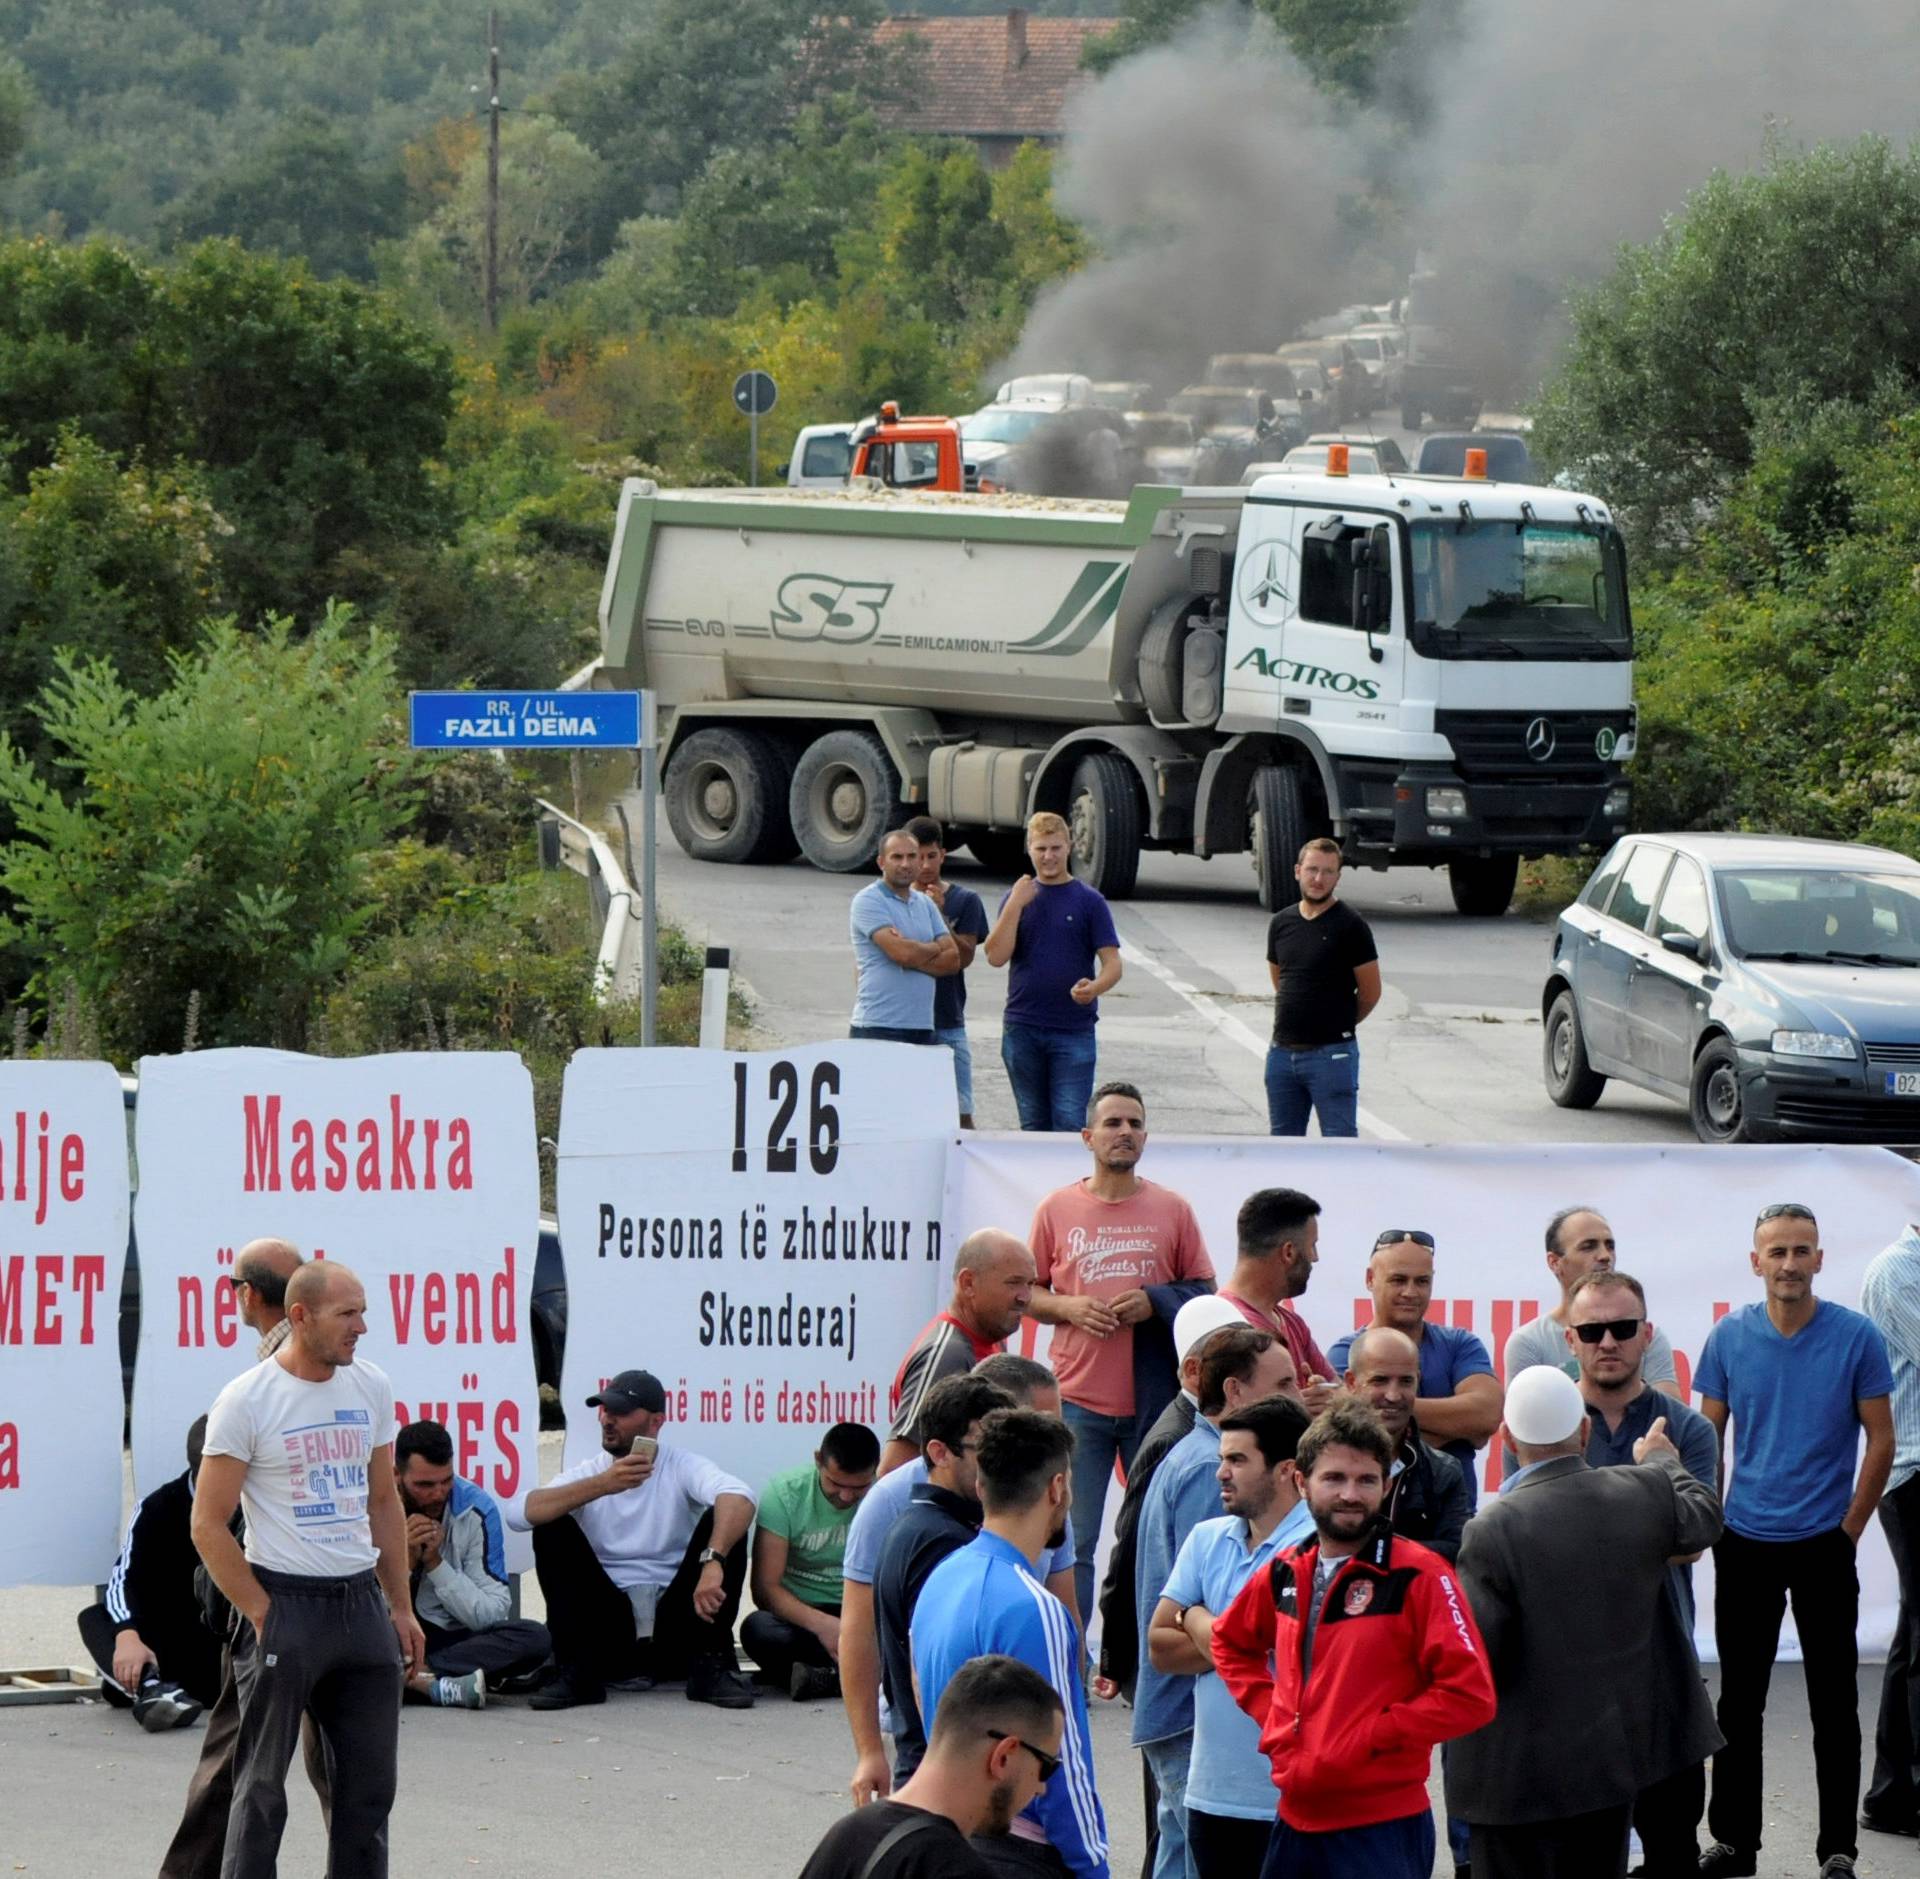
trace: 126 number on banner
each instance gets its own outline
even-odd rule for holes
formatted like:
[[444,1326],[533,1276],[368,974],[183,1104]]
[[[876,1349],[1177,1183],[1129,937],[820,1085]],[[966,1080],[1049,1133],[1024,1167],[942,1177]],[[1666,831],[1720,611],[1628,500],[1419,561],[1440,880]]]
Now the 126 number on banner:
[[[766,1066],[767,1100],[773,1107],[765,1141],[765,1169],[770,1174],[798,1173],[799,1141],[790,1131],[800,1102],[801,1073],[793,1063],[781,1058]],[[833,1174],[839,1159],[840,1114],[831,1099],[841,1093],[840,1067],[832,1061],[815,1063],[808,1081],[806,1132],[809,1165],[816,1175]],[[747,1059],[734,1063],[734,1131],[730,1170],[742,1174],[749,1170],[748,1140],[751,1072],[759,1066]]]

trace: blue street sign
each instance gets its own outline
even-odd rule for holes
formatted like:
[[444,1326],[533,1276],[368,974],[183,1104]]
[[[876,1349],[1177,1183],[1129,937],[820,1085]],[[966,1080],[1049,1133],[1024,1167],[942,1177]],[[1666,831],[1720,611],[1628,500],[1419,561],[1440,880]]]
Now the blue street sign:
[[605,691],[553,692],[417,692],[410,693],[412,748],[636,749],[641,743],[641,693]]

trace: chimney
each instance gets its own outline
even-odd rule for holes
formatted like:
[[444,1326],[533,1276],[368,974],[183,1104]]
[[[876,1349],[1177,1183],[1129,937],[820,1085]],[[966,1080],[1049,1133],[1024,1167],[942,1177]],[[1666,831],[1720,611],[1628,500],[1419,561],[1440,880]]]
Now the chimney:
[[1026,64],[1028,56],[1027,33],[1027,11],[1022,8],[1008,9],[1006,17],[1007,67],[1009,72],[1017,71]]

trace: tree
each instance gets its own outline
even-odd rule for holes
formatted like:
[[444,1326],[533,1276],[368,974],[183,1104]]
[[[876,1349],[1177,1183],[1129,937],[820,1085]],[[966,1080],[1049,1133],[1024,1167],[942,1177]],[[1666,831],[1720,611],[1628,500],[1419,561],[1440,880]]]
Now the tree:
[[66,657],[34,708],[72,791],[56,789],[11,738],[0,738],[0,799],[17,832],[0,850],[0,881],[14,908],[0,935],[25,947],[36,962],[34,988],[43,998],[70,977],[100,1018],[105,1044],[126,1057],[176,1047],[189,997],[199,993],[202,1033],[208,1042],[301,1045],[313,996],[344,970],[370,914],[366,866],[395,837],[410,810],[409,761],[391,717],[395,688],[391,642],[355,632],[346,613],[333,611],[303,640],[283,618],[249,634],[228,620],[210,628],[196,652],[174,656],[170,687],[148,700],[135,697],[109,663]]
[[18,61],[0,53],[0,177],[12,169],[27,146],[29,122],[33,106],[33,91],[25,70]]
[[1423,7],[1438,12],[1456,0],[1223,0],[1123,0],[1115,30],[1090,43],[1083,56],[1087,67],[1101,73],[1142,50],[1171,41],[1206,15],[1251,26],[1263,15],[1302,64],[1322,86],[1359,98],[1373,97],[1382,65],[1404,42],[1406,30]]
[[1920,154],[1869,136],[1850,146],[1774,153],[1763,171],[1743,176],[1715,173],[1656,241],[1625,248],[1611,276],[1573,300],[1570,350],[1541,395],[1536,440],[1546,456],[1616,504],[1642,547],[1663,555],[1683,552],[1755,457],[1756,427],[1766,409],[1844,405],[1861,413],[1909,404],[1920,387]]

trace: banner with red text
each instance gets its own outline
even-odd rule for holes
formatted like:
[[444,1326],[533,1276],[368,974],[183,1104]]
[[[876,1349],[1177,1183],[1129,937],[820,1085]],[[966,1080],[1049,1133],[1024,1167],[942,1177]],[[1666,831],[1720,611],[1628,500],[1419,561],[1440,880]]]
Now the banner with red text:
[[127,1128],[120,1077],[105,1063],[15,1062],[0,1064],[0,1584],[90,1584],[104,1579],[120,1541],[123,1393],[117,1324],[128,1235]]
[[[1151,1140],[1138,1172],[1184,1194],[1193,1205],[1223,1285],[1235,1259],[1234,1216],[1246,1195],[1267,1185],[1299,1188],[1321,1202],[1319,1256],[1308,1291],[1296,1301],[1323,1349],[1372,1317],[1364,1280],[1368,1251],[1385,1228],[1423,1230],[1436,1238],[1434,1318],[1479,1333],[1498,1372],[1509,1333],[1559,1300],[1544,1258],[1544,1224],[1559,1209],[1579,1203],[1602,1211],[1616,1231],[1618,1267],[1644,1283],[1651,1320],[1671,1337],[1681,1382],[1688,1384],[1709,1330],[1726,1311],[1762,1299],[1749,1263],[1754,1217],[1767,1203],[1795,1200],[1816,1212],[1825,1258],[1816,1293],[1855,1308],[1866,1263],[1920,1216],[1920,1167],[1881,1148],[1425,1147],[1398,1144],[1169,1137]],[[1088,1173],[1089,1156],[1075,1136],[962,1135],[948,1164],[947,1244],[984,1225],[1027,1234],[1036,1205],[1049,1191]],[[1875,1522],[1860,1550],[1862,1648],[1884,1655],[1899,1594],[1883,1536]],[[1702,1654],[1712,1657],[1712,1562],[1694,1567]],[[1498,1460],[1488,1449],[1479,1456],[1483,1494],[1498,1485]],[[1789,1620],[1782,1654],[1798,1655]]]
[[829,1425],[846,1419],[884,1430],[889,1389],[906,1347],[942,1302],[942,1176],[957,1117],[951,1057],[943,1050],[852,1040],[785,1051],[746,1054],[680,1049],[580,1051],[569,1064],[563,1091],[557,1205],[568,1275],[569,1325],[562,1386],[569,1466],[598,1452],[597,1422],[583,1402],[607,1378],[628,1367],[652,1370],[668,1393],[668,1438],[760,1487],[771,1474],[806,1461]]
[[505,1502],[537,1483],[538,1408],[529,1309],[539,1229],[539,1185],[531,1078],[516,1054],[491,1052],[401,1053],[346,1060],[243,1048],[141,1060],[135,1143],[139,1188],[134,1209],[142,1304],[133,1422],[135,1481],[142,1494],[184,1466],[184,1434],[226,1383],[255,1360],[256,1336],[240,1319],[229,1276],[237,1250],[256,1237],[276,1237],[352,1268],[366,1289],[368,1330],[357,1353],[392,1379],[402,1422],[431,1416],[452,1433],[456,1470]]

